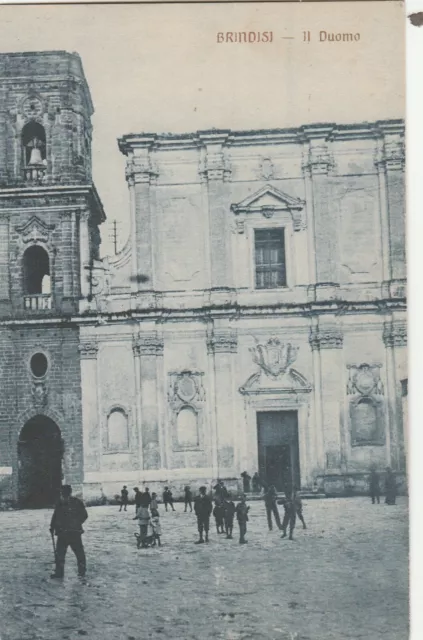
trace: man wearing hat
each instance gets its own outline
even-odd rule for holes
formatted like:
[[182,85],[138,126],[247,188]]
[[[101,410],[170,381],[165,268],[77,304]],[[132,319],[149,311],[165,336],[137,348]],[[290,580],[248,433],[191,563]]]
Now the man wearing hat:
[[[206,492],[207,490],[205,486],[199,488],[199,496],[196,497],[194,504],[194,510],[197,517],[197,521],[199,536],[198,544],[208,542],[208,538],[210,517],[213,508],[211,500]],[[205,540],[203,537],[203,532],[205,535]]]
[[88,514],[82,501],[77,498],[72,496],[72,487],[69,485],[63,485],[61,489],[61,499],[55,509],[51,520],[50,531],[52,534],[57,536],[57,544],[55,557],[56,565],[56,571],[50,576],[53,578],[62,578],[64,574],[65,557],[69,545],[76,556],[78,568],[78,576],[83,577],[86,572],[86,558],[81,536],[83,532],[82,524],[87,520]]

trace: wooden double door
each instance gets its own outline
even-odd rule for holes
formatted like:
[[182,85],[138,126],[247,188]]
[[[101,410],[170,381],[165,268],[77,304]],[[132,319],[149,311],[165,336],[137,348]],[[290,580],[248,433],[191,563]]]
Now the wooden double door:
[[258,455],[260,477],[269,485],[274,485],[278,491],[290,492],[294,486],[300,490],[300,476],[298,430],[298,417],[296,411],[266,411],[257,413]]

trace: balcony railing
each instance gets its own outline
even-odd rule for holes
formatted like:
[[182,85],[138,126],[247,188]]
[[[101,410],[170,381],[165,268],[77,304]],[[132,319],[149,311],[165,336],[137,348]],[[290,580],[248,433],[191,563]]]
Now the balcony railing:
[[46,173],[46,167],[42,164],[35,164],[33,165],[28,165],[25,169],[25,178],[27,182],[37,183],[41,183]]
[[41,294],[35,295],[29,295],[24,297],[24,306],[25,310],[37,311],[44,310],[50,310],[52,307],[52,299],[51,295]]

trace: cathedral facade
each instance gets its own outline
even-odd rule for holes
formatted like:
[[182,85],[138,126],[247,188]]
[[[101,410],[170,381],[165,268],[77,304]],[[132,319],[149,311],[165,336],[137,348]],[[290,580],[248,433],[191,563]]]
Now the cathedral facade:
[[63,479],[72,484],[90,501],[115,495],[123,484],[134,486],[143,483],[156,490],[168,483],[177,495],[188,482],[194,488],[221,478],[235,488],[244,470],[258,473],[281,491],[293,485],[305,490],[316,487],[330,495],[365,491],[369,467],[392,468],[400,479],[405,478],[405,427],[407,378],[406,287],[404,188],[404,124],[400,119],[339,125],[332,123],[263,131],[210,130],[181,135],[131,134],[118,139],[119,149],[126,157],[126,178],[129,190],[131,231],[127,244],[117,255],[99,258],[100,226],[106,217],[91,178],[91,98],[78,55],[63,52],[0,55],[0,314],[1,399],[0,414],[0,497],[23,504],[48,503]]

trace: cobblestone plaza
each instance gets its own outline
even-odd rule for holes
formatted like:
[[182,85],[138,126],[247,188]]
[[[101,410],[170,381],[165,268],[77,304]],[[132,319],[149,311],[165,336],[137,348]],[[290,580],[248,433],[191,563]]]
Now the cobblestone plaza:
[[209,545],[196,545],[196,524],[194,514],[183,512],[183,504],[176,504],[176,512],[166,513],[160,506],[163,534],[162,549],[136,550],[132,505],[126,514],[111,506],[90,508],[84,536],[88,563],[87,583],[81,583],[76,576],[76,562],[72,552],[68,552],[65,580],[50,581],[53,553],[48,529],[52,510],[1,512],[0,565],[3,571],[0,607],[0,640],[76,640],[84,636],[92,640],[146,640],[151,639],[196,640],[404,640],[408,637],[407,500],[400,497],[397,506],[373,505],[366,498],[306,500],[304,513],[308,527],[305,531],[297,527],[294,541],[281,540],[278,530],[268,532],[263,502],[251,502],[248,544],[240,547],[236,535],[232,541],[217,535],[212,526]]

